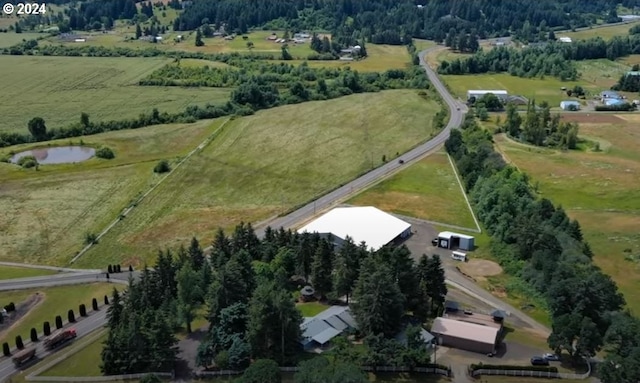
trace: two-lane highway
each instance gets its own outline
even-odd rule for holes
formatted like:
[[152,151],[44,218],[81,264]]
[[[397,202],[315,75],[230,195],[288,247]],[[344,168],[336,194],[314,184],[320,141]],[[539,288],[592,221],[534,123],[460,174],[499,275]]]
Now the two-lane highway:
[[[421,159],[432,153],[446,141],[452,128],[456,128],[460,126],[464,118],[466,106],[456,101],[440,80],[437,75],[426,63],[425,56],[432,50],[441,49],[441,47],[435,47],[419,52],[420,64],[424,69],[432,85],[449,108],[450,114],[450,120],[444,129],[435,137],[404,154],[399,157],[404,163],[402,164],[398,161],[391,161],[373,170],[294,211],[285,216],[261,224],[256,232],[261,238],[264,233],[264,229],[268,226],[275,228],[291,228],[313,217],[317,212],[329,208],[357,192],[361,191],[410,163]],[[426,119],[433,116],[425,116]]]

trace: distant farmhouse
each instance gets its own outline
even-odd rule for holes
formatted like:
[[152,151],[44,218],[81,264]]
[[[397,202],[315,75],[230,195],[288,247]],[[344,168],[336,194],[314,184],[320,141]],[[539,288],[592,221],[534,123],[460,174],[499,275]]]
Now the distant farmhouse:
[[508,101],[509,96],[507,90],[467,90],[467,101],[470,101],[471,99],[478,100],[483,96],[490,93],[493,94],[504,103]]
[[623,97],[618,93],[614,91],[608,90],[606,91],[601,92],[600,97],[602,102],[605,103],[607,99],[608,100],[616,100],[623,99]]
[[565,100],[567,101],[563,101],[560,103],[560,107],[562,110],[569,111],[575,111],[579,110],[581,106],[580,102],[573,100]]
[[558,40],[559,41],[563,43],[571,43],[572,41],[573,40],[569,37],[559,37]]

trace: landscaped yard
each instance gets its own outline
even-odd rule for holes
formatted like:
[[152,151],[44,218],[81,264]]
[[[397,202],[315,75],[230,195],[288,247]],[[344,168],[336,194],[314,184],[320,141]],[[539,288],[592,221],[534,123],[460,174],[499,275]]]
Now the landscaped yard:
[[92,300],[94,297],[102,304],[104,295],[110,295],[114,287],[120,289],[122,285],[117,285],[106,283],[96,283],[87,285],[72,285],[28,290],[2,291],[2,305],[13,302],[17,305],[26,299],[37,293],[41,295],[41,300],[25,315],[14,325],[10,329],[0,332],[0,342],[6,341],[15,347],[15,337],[20,334],[25,342],[30,339],[30,329],[35,328],[41,335],[44,321],[49,321],[51,327],[55,329],[55,315],[60,315],[65,323],[67,323],[67,311],[73,308],[75,316],[80,318],[78,308],[80,304],[85,304],[90,313]]
[[313,317],[326,310],[330,306],[317,302],[307,302],[303,303],[299,303],[295,305],[301,313],[303,317]]
[[599,141],[603,152],[583,151],[560,152],[517,144],[499,136],[496,140],[499,148],[509,160],[532,177],[532,182],[537,184],[542,196],[550,199],[556,204],[562,205],[569,215],[579,221],[584,235],[595,254],[594,262],[615,280],[633,313],[640,310],[640,236],[637,229],[640,225],[640,190],[637,186],[640,172],[640,156],[637,150],[640,140],[640,134],[637,129],[638,115],[606,115],[608,121],[589,123],[589,117],[575,115],[573,119],[581,117],[580,136]]
[[4,280],[20,278],[24,278],[40,276],[52,275],[57,273],[57,271],[52,270],[32,268],[22,267],[16,267],[0,265],[0,280]]
[[407,168],[350,200],[349,202],[356,205],[375,206],[383,210],[403,215],[475,229],[476,226],[457,179],[453,168],[444,150],[442,150]]
[[228,229],[242,221],[255,223],[284,212],[314,197],[325,193],[382,163],[382,155],[390,157],[430,138],[433,133],[431,118],[439,107],[435,100],[426,100],[414,90],[395,90],[371,94],[358,94],[334,100],[305,103],[261,111],[252,116],[237,119],[226,126],[221,134],[206,148],[192,157],[171,176],[80,260],[78,266],[150,261],[160,247],[175,247],[197,235],[202,243],[208,243],[219,226]]
[[43,117],[48,129],[65,127],[72,123],[79,122],[81,113],[87,113],[92,121],[119,120],[138,117],[142,113],[150,113],[155,107],[161,112],[180,112],[190,105],[204,105],[208,103],[222,103],[227,101],[230,93],[229,89],[213,88],[153,87],[136,85],[140,79],[172,60],[164,58],[113,58],[14,56],[0,56],[0,65],[3,75],[3,101],[0,105],[0,113],[3,117],[0,121],[0,131],[22,132],[27,133],[27,122],[34,117]]
[[[42,165],[37,172],[32,169],[22,169],[15,165],[0,162],[0,177],[3,181],[0,193],[0,229],[3,233],[0,237],[0,259],[9,261],[65,265],[84,245],[86,233],[98,233],[117,217],[123,209],[161,178],[151,171],[159,159],[171,160],[185,155],[199,144],[222,123],[223,119],[214,122],[202,121],[192,124],[161,125],[133,130],[117,131],[75,139],[74,143],[93,146],[106,145],[113,149],[117,158],[111,160],[93,159],[81,163],[62,165]],[[21,145],[0,150],[0,157],[12,151],[30,149],[33,145]],[[58,140],[47,143],[53,145],[68,145],[70,140]],[[96,262],[97,268],[103,268],[108,264],[104,262]]]

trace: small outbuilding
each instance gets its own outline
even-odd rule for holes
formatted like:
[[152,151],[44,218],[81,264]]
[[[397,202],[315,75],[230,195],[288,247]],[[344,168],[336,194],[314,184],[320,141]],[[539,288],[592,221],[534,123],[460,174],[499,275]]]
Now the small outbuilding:
[[495,352],[499,337],[500,330],[498,327],[467,322],[449,318],[440,317],[435,319],[431,328],[431,333],[436,336],[438,344],[459,349],[486,354]]
[[475,237],[462,234],[451,232],[446,231],[438,234],[438,241],[437,246],[441,248],[450,249],[459,249],[463,250],[472,251],[475,249],[474,238]]
[[560,108],[567,111],[574,110],[579,110],[581,105],[580,106],[580,102],[573,100],[565,100],[567,101],[562,101],[560,104]]
[[304,301],[310,301],[314,299],[315,291],[312,287],[307,285],[303,288],[302,288],[300,292],[301,298]]

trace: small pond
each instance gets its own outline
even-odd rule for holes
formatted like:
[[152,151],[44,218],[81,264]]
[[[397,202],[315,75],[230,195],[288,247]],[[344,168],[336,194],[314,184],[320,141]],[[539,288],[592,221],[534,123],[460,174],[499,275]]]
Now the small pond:
[[64,146],[62,147],[51,147],[35,149],[22,152],[15,154],[11,159],[11,163],[17,163],[20,158],[27,156],[34,156],[39,164],[54,164],[73,163],[85,161],[89,159],[95,155],[95,148],[76,146]]

